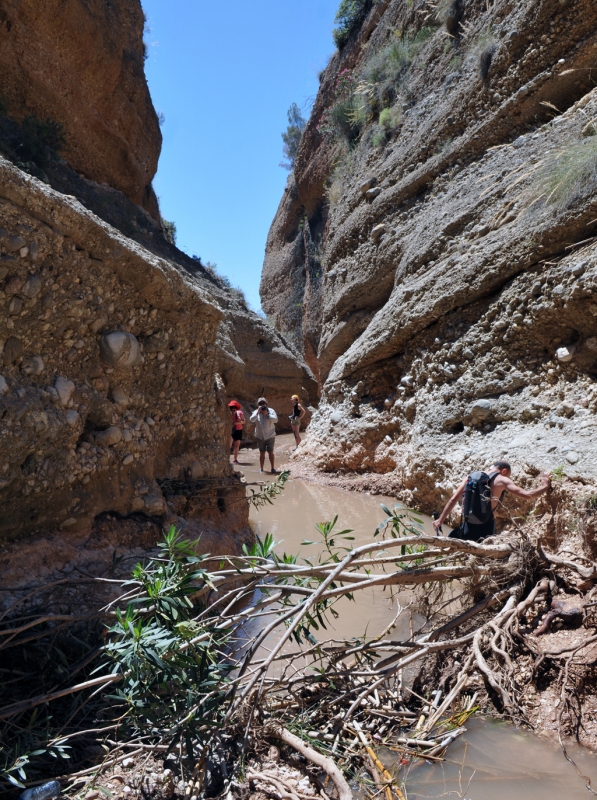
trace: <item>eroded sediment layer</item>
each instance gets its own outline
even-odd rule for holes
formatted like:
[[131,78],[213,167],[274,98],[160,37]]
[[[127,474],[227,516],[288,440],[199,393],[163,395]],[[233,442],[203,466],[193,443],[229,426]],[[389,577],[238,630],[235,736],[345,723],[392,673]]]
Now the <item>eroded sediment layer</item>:
[[597,55],[594,7],[581,0],[513,4],[499,0],[492,4],[463,2],[459,36],[449,39],[443,26],[429,32],[401,81],[393,112],[395,122],[376,145],[372,138],[382,127],[370,122],[334,173],[341,147],[317,131],[323,112],[333,104],[338,73],[351,69],[356,85],[372,59],[380,58],[393,36],[413,42],[423,23],[425,4],[396,2],[374,9],[358,35],[330,62],[300,147],[295,168],[269,235],[262,286],[263,307],[284,331],[290,326],[302,337],[305,356],[322,381],[323,402],[311,428],[311,442],[303,451],[320,469],[392,473],[405,499],[430,511],[439,505],[458,476],[502,456],[514,461],[521,480],[563,463],[570,474],[592,481],[597,477],[597,462],[594,458],[597,348],[597,308],[593,301],[597,280],[597,252],[591,241],[597,215],[592,182],[580,168],[569,189],[553,191],[577,154],[590,168],[597,100],[588,75]]

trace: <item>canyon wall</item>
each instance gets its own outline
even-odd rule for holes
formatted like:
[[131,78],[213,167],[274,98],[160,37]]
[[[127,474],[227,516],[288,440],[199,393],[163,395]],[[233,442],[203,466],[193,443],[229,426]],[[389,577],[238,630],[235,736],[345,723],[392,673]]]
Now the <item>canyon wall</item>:
[[375,4],[364,24],[328,65],[287,187],[269,235],[262,284],[262,305],[281,330],[301,341],[306,359],[321,381],[322,401],[303,454],[323,470],[385,474],[385,488],[430,511],[446,500],[457,477],[507,457],[523,484],[542,470],[560,466],[583,482],[597,479],[597,383],[597,259],[596,232],[597,97],[590,74],[597,60],[596,8],[583,0],[460,2],[431,5],[393,0]]
[[223,312],[195,278],[171,262],[151,254],[85,210],[77,200],[59,194],[4,160],[0,162],[0,568],[5,587],[76,566],[98,575],[114,563],[114,556],[154,546],[164,525],[175,524],[191,535],[203,536],[202,549],[221,553],[249,537],[244,487],[228,465],[228,417],[224,384],[218,376],[217,335]]
[[43,0],[3,0],[0,4],[0,95],[9,116],[19,122],[31,115],[43,120],[49,118],[63,127],[66,145],[62,154],[72,168],[92,180],[106,183],[158,217],[157,201],[150,184],[156,172],[162,139],[157,116],[150,97],[144,72],[143,14],[140,0],[116,0],[107,4],[104,0]]
[[[251,538],[244,484],[229,464],[230,396],[237,396],[249,413],[259,394],[290,414],[292,393],[299,393],[306,404],[317,400],[317,385],[307,365],[280,333],[248,307],[241,294],[165,238],[152,185],[162,139],[144,75],[143,14],[138,0],[33,3],[5,1],[0,4],[0,149],[10,160],[0,158],[0,584],[10,588],[74,576],[129,575],[131,562],[146,555],[172,523],[197,542],[201,552],[236,552]],[[48,134],[63,129],[66,147],[56,150]],[[10,604],[10,593],[3,593],[0,604]]]

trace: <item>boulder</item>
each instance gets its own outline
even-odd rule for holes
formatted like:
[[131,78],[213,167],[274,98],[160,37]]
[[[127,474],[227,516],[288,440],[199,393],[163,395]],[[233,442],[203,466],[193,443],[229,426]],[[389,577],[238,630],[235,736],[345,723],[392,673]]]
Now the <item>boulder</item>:
[[130,369],[137,365],[142,361],[142,357],[139,343],[136,337],[130,333],[119,331],[114,331],[101,337],[100,342],[100,356],[103,362],[111,367]]
[[475,401],[470,408],[469,412],[474,423],[484,422],[492,416],[492,403],[488,400],[483,398]]

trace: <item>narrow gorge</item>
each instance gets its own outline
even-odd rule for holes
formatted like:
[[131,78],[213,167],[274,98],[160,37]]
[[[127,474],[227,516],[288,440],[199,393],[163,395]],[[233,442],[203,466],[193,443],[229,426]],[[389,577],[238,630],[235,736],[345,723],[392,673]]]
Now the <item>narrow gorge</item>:
[[[597,8],[583,0],[340,0],[329,58],[307,121],[293,102],[283,138],[289,176],[266,242],[259,314],[212,264],[179,249],[154,187],[163,138],[145,74],[147,17],[139,0],[0,0],[0,796],[12,800],[380,800],[452,795],[474,799],[584,796],[596,769],[597,713]],[[461,511],[432,521],[467,475],[504,461],[517,484],[495,500],[497,528],[478,541],[455,529]],[[276,450],[264,423],[249,422],[257,404],[278,414]],[[231,463],[231,426],[239,423],[244,446]],[[236,70],[249,68],[232,43],[225,54]],[[246,135],[249,122],[234,108],[234,136]],[[234,219],[225,219],[230,237],[238,235]]]

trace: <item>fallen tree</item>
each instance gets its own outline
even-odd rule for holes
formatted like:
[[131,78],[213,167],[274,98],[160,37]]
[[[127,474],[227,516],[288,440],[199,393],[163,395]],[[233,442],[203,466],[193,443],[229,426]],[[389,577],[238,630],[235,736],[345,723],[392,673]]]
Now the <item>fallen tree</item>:
[[[593,663],[597,636],[588,633],[559,649],[543,648],[540,637],[558,617],[591,628],[592,586],[597,577],[597,565],[582,554],[552,554],[522,527],[512,524],[509,534],[479,544],[427,535],[418,517],[397,506],[367,544],[353,548],[349,531],[336,531],[336,521],[319,524],[320,555],[302,563],[295,555],[277,555],[270,535],[239,556],[219,557],[200,556],[171,528],[155,557],[135,568],[129,581],[112,581],[116,596],[89,620],[73,614],[48,612],[62,586],[35,587],[19,605],[41,597],[46,613],[12,613],[0,622],[0,650],[18,697],[0,707],[4,782],[20,786],[48,768],[48,755],[58,757],[52,776],[59,776],[69,793],[80,795],[125,757],[156,754],[179,779],[174,789],[192,797],[242,791],[248,783],[276,797],[302,797],[281,775],[259,768],[258,756],[265,746],[275,744],[298,752],[322,798],[351,796],[350,779],[387,796],[403,797],[402,774],[381,764],[375,750],[380,743],[395,751],[397,764],[418,758],[441,759],[450,743],[465,730],[466,719],[482,705],[493,704],[494,712],[519,724],[530,724],[526,694],[529,683],[551,670],[560,695],[558,722],[563,735],[574,732],[577,699],[573,673]],[[405,609],[397,607],[395,619],[379,636],[341,641],[325,637],[341,597],[357,600],[362,591],[382,587],[388,595],[410,588],[412,606],[427,620],[405,640],[392,632]],[[40,648],[63,659],[64,669],[41,681],[32,666]],[[100,745],[104,748],[87,767],[89,749]],[[71,755],[76,767],[66,771],[59,758]],[[407,677],[420,673],[413,688]],[[65,646],[66,634],[79,644]],[[258,758],[245,770],[247,758]]]

